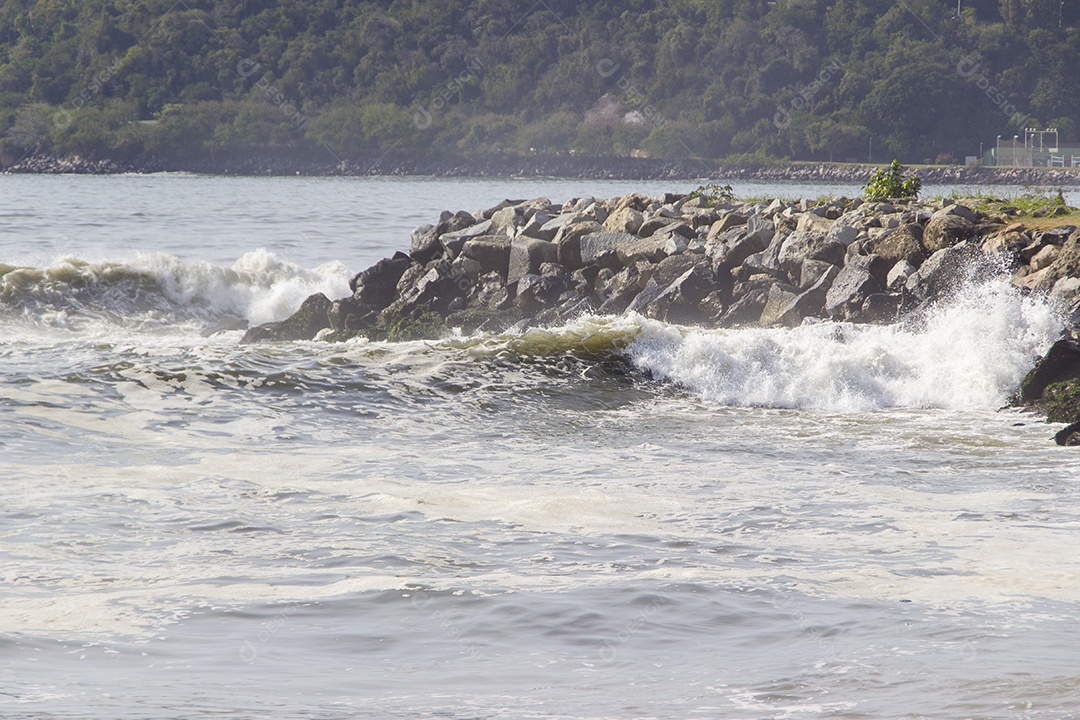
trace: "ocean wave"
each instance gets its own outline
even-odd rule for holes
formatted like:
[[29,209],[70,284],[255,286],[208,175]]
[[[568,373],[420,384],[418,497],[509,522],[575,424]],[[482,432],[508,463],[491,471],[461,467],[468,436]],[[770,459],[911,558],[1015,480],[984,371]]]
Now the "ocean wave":
[[270,251],[258,250],[245,254],[228,268],[201,261],[187,261],[166,253],[140,254],[128,260],[94,262],[70,256],[44,267],[18,267],[0,264],[0,309],[34,324],[78,330],[92,323],[162,325],[193,322],[211,325],[232,319],[256,324],[285,318],[310,294],[321,291],[333,298],[347,294],[349,271],[342,263],[327,263],[310,270],[285,261]]
[[970,281],[949,300],[893,326],[814,321],[795,328],[710,329],[673,325],[632,314],[624,316],[584,316],[562,327],[528,330],[521,333],[452,338],[445,344],[479,356],[499,355],[519,359],[543,359],[563,355],[585,360],[626,359],[633,369],[679,386],[707,402],[723,405],[815,409],[850,412],[889,408],[996,408],[1005,403],[1037,358],[1061,334],[1060,312],[1041,298],[1025,297],[1002,277]]
[[1041,353],[1060,335],[1062,323],[1056,310],[1040,299],[1024,297],[1003,278],[966,285],[952,300],[906,322],[889,326],[823,322],[790,329],[707,330],[677,327],[639,317],[640,330],[626,349],[634,365],[658,378],[677,383],[705,400],[726,405],[824,409],[845,412],[897,407],[942,408],[1000,408]]

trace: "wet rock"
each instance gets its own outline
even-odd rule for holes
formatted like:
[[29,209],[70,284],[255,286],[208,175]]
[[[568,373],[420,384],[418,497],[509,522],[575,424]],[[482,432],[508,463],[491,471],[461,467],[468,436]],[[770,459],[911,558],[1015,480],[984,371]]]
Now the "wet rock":
[[977,262],[976,257],[977,250],[966,242],[934,252],[921,266],[918,271],[909,276],[904,287],[912,296],[920,301],[933,301],[953,294],[970,276]]
[[1074,422],[1061,430],[1055,434],[1055,443],[1061,446],[1080,446],[1080,422]]
[[[1052,385],[1080,380],[1080,344],[1070,339],[1064,338],[1054,343],[1044,356],[1035,365],[1022,381],[1014,402],[1021,404],[1033,403],[1043,399],[1047,389]],[[1080,421],[1080,416],[1070,421]]]
[[769,287],[766,297],[765,304],[759,317],[759,323],[764,326],[769,326],[779,324],[790,326],[796,326],[802,319],[794,312],[794,303],[798,295],[797,288],[777,282]]
[[719,323],[722,327],[736,327],[758,323],[767,301],[768,289],[756,288],[745,293],[731,304],[720,318]]
[[861,309],[862,316],[866,321],[878,323],[892,323],[899,319],[903,301],[902,293],[876,293],[867,296]]
[[525,312],[535,312],[540,309],[553,306],[566,287],[566,283],[561,276],[530,274],[523,275],[517,282],[514,303]]
[[356,303],[381,310],[392,302],[396,294],[397,283],[413,262],[409,256],[399,253],[392,258],[381,260],[374,265],[354,276],[350,281],[349,285]]
[[311,340],[321,331],[331,327],[329,316],[332,303],[323,293],[317,293],[308,297],[294,314],[282,321],[263,324],[249,329],[241,339],[241,343]]

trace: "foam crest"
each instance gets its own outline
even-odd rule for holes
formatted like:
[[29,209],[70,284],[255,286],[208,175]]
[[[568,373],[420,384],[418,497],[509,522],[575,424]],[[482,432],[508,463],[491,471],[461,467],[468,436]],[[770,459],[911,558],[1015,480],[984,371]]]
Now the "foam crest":
[[1060,333],[1062,323],[1052,308],[1038,299],[1025,298],[1002,279],[968,285],[951,300],[916,321],[890,326],[819,323],[788,329],[703,330],[676,327],[640,318],[641,331],[627,349],[634,364],[655,376],[676,382],[707,400],[729,405],[828,409],[836,411],[858,411],[891,407],[990,408],[1002,405],[1034,361]]
[[0,266],[0,306],[36,324],[77,329],[95,322],[153,324],[166,325],[179,322],[213,322],[230,317],[244,319],[253,324],[283,319],[293,312],[310,293],[322,292],[333,298],[348,294],[349,269],[336,261],[309,270],[285,261],[264,249],[242,255],[230,269],[202,261],[187,261],[166,253],[139,254],[129,260],[94,262],[67,256],[46,267]]

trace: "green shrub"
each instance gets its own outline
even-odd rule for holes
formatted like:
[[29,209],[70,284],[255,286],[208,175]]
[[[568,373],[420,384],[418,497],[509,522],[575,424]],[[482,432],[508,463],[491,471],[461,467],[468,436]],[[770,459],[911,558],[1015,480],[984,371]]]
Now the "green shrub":
[[917,198],[921,188],[921,182],[916,175],[903,180],[904,169],[899,161],[894,159],[888,169],[880,169],[873,174],[865,187],[864,196],[867,200],[882,199]]
[[719,185],[714,183],[710,183],[698,187],[688,195],[688,199],[700,198],[702,205],[709,206],[714,206],[718,203],[732,201],[734,198],[734,193],[731,185]]

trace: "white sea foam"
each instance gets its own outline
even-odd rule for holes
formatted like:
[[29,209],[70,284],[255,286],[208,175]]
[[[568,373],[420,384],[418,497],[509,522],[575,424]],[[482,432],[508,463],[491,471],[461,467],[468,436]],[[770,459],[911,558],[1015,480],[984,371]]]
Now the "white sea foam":
[[348,294],[349,269],[337,261],[307,269],[285,261],[273,253],[262,249],[244,254],[229,268],[202,261],[186,261],[167,253],[138,254],[128,261],[90,261],[68,256],[44,267],[0,268],[0,302],[9,309],[46,326],[77,329],[89,321],[105,321],[111,324],[151,320],[158,324],[195,320],[212,322],[223,316],[237,316],[254,324],[283,319],[295,310],[307,296],[320,291],[332,298]]
[[852,411],[892,407],[981,408],[1001,406],[1034,361],[1060,333],[1061,323],[1053,309],[1040,300],[1024,298],[1002,279],[969,285],[952,302],[942,305],[917,323],[889,326],[818,323],[791,329],[706,330],[683,328],[641,318],[641,330],[627,349],[634,363],[658,377],[676,382],[707,400],[730,405],[811,408]]

